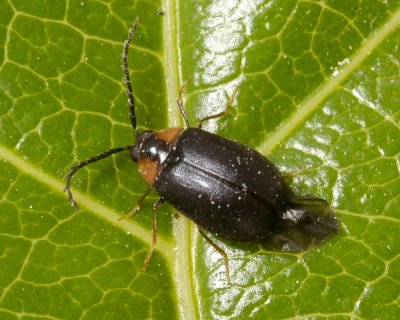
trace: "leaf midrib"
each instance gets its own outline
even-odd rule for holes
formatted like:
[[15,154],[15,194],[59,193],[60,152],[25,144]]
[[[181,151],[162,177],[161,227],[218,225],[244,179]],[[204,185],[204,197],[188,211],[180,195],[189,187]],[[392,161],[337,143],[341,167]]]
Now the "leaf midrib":
[[[182,218],[175,221],[173,233],[175,241],[175,248],[171,252],[175,253],[174,260],[169,260],[172,273],[173,273],[172,280],[174,284],[175,294],[177,301],[177,305],[181,319],[197,319],[198,302],[196,298],[196,290],[193,279],[193,266],[191,256],[190,247],[192,246],[190,234],[194,234],[191,229],[192,223]],[[166,10],[163,21],[164,63],[165,69],[166,89],[168,113],[168,121],[169,127],[175,127],[180,126],[182,122],[182,118],[176,102],[179,87],[182,82],[182,70],[179,61],[181,61],[180,42],[179,36],[181,28],[179,21],[179,5],[172,0],[163,0],[162,5]]]

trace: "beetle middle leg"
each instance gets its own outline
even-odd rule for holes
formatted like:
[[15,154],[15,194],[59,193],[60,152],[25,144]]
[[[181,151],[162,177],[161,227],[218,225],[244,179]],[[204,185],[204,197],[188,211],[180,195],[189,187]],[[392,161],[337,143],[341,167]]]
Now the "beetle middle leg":
[[225,271],[227,280],[227,284],[230,285],[231,283],[230,275],[230,271],[228,257],[227,253],[220,247],[209,238],[203,231],[200,227],[198,227],[198,231],[207,242],[223,257],[224,261]]
[[237,85],[229,98],[228,103],[226,107],[223,111],[216,114],[205,117],[200,120],[197,127],[200,129],[201,129],[204,122],[209,120],[219,118],[224,116],[228,114],[233,104],[234,99],[239,88]]
[[157,242],[157,232],[156,215],[156,211],[165,201],[165,199],[161,197],[158,200],[153,206],[153,213],[152,232],[152,243],[147,254],[142,268],[141,271],[145,271],[152,255],[155,246]]

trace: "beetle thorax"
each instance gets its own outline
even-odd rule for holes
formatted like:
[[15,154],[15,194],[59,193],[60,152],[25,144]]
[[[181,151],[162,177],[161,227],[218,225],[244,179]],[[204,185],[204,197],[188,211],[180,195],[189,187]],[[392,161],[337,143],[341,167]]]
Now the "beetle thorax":
[[146,131],[140,134],[136,144],[131,150],[131,155],[133,160],[139,164],[139,171],[145,180],[149,185],[153,185],[163,164],[166,160],[179,135],[182,130],[181,128],[171,128],[160,131]]

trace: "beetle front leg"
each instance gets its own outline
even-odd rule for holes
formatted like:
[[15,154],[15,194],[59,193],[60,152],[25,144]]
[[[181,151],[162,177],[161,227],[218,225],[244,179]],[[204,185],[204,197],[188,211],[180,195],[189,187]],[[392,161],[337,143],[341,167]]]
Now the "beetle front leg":
[[199,226],[198,229],[199,232],[206,241],[223,257],[224,261],[225,270],[227,281],[227,285],[231,285],[230,272],[228,257],[227,253],[220,247],[211,240],[203,231]]
[[182,98],[184,90],[187,84],[191,79],[185,81],[180,87],[177,100],[177,104],[180,110],[186,126],[186,128],[190,128],[190,124],[184,107],[183,102],[183,98]]
[[146,198],[147,196],[153,188],[154,187],[152,187],[148,189],[137,202],[134,208],[127,214],[117,219],[119,220],[126,219],[136,214],[140,209],[142,204]]
[[153,236],[152,239],[152,243],[144,261],[143,267],[142,267],[141,271],[145,271],[152,255],[155,246],[157,242],[157,233],[156,214],[156,210],[165,202],[165,198],[159,198],[159,199],[153,206],[153,212],[152,231]]

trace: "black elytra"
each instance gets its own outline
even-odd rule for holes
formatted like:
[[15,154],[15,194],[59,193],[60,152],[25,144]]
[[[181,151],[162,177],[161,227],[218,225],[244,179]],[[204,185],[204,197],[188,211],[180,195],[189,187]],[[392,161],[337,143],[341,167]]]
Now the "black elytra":
[[153,241],[145,260],[143,270],[147,266],[156,243],[157,232],[156,223],[156,210],[166,201],[196,224],[202,236],[223,256],[228,284],[230,283],[230,275],[227,254],[207,236],[205,232],[239,242],[254,242],[270,238],[277,242],[281,250],[306,250],[310,242],[318,242],[339,230],[338,222],[333,211],[326,201],[311,195],[297,196],[288,185],[285,179],[274,164],[258,152],[242,144],[208,132],[201,129],[203,122],[226,115],[231,107],[237,87],[233,93],[225,110],[218,114],[209,116],[201,120],[197,128],[190,127],[182,102],[183,85],[180,89],[177,101],[187,128],[170,128],[160,131],[152,131],[138,132],[135,110],[135,102],[128,67],[128,54],[129,46],[139,22],[137,17],[124,44],[122,58],[130,118],[136,140],[135,144],[109,150],[83,161],[72,167],[65,177],[67,181],[65,189],[72,204],[78,209],[70,190],[70,182],[72,177],[80,168],[119,152],[126,150],[130,151],[133,161],[137,162],[139,171],[149,186],[148,191],[141,197],[132,211],[122,218],[130,217],[137,212],[149,193],[154,188],[160,197],[153,207]]

